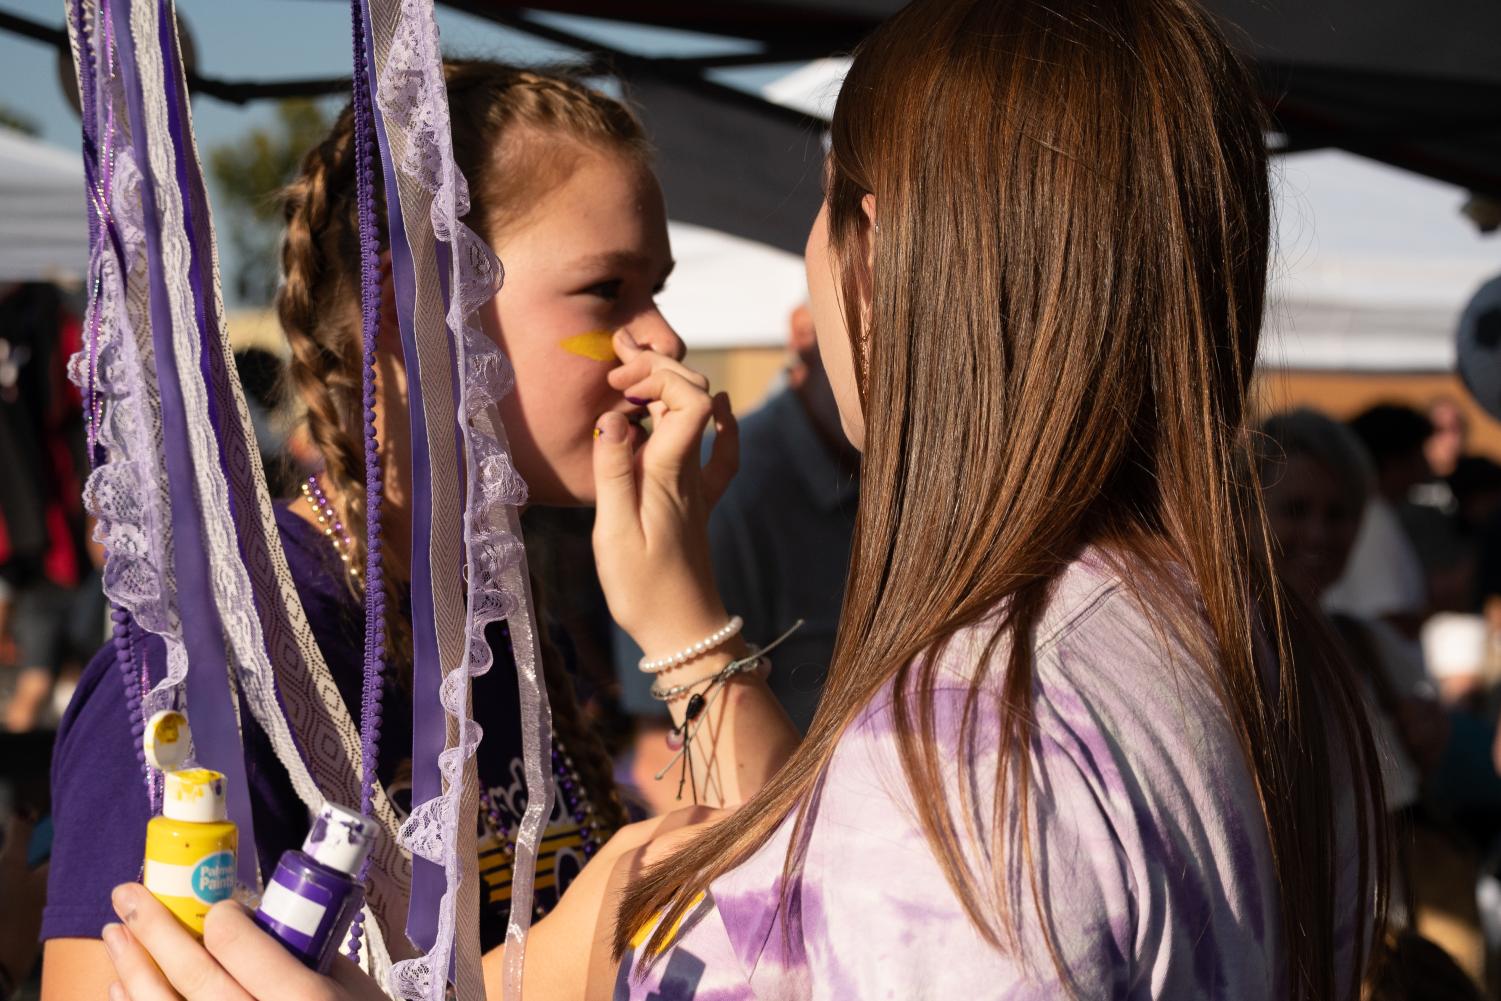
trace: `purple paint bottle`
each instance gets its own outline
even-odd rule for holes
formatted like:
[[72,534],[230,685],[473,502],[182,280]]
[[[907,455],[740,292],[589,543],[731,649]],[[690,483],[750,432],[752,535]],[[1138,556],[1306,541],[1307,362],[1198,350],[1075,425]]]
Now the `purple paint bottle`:
[[373,845],[375,822],[334,803],[324,803],[300,851],[286,850],[265,890],[253,920],[281,942],[308,967],[324,973],[339,948],[364,899],[364,888],[356,877]]

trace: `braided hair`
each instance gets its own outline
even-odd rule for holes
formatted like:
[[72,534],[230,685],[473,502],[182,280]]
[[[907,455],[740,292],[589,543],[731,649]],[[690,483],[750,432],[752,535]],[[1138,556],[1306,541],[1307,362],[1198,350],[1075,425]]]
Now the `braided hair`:
[[[352,109],[344,108],[326,139],[305,156],[299,175],[282,190],[285,230],[281,251],[283,278],[275,304],[290,350],[287,379],[304,412],[307,437],[321,455],[329,499],[346,526],[365,522],[362,410],[359,252]],[[544,73],[481,60],[444,61],[455,159],[469,185],[470,211],[463,221],[490,241],[514,223],[572,168],[568,153],[607,150],[645,161],[650,151],[640,124],[629,109],[567,73]],[[581,716],[563,666],[544,629],[541,650],[556,732],[588,786],[600,821],[614,829],[627,821],[614,789],[609,757]],[[389,648],[397,678],[410,685],[411,641],[410,624],[397,618],[388,623]],[[363,533],[353,532],[350,564],[365,565]],[[377,202],[383,202],[381,176],[376,172]],[[388,238],[381,216],[379,238],[383,246]],[[537,146],[546,143],[548,156],[536,156]],[[539,623],[546,618],[538,602]]]

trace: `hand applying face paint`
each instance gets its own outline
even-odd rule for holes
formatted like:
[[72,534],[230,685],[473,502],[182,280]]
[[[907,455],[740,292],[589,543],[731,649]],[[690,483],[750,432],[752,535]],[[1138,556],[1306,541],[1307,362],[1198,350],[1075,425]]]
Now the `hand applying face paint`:
[[[612,344],[623,365],[609,373],[609,384],[633,402],[644,401],[655,423],[650,438],[633,450],[627,416],[616,412],[604,414],[598,422],[594,452],[597,504],[594,543],[601,584],[614,619],[650,656],[668,653],[719,629],[728,618],[714,584],[709,557],[706,517],[738,467],[738,430],[726,394],[710,395],[708,379],[666,356],[640,347],[623,331],[616,334]],[[711,418],[717,430],[710,459],[702,468],[698,460],[703,431]]]

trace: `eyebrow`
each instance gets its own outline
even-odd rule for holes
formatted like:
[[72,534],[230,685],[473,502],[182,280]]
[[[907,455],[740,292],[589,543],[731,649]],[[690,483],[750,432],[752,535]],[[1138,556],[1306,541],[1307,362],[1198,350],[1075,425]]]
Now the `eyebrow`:
[[[648,272],[653,261],[646,255],[632,251],[614,251],[580,258],[574,262],[574,267],[579,270],[594,270]],[[676,260],[669,260],[660,277],[664,280],[676,267]]]

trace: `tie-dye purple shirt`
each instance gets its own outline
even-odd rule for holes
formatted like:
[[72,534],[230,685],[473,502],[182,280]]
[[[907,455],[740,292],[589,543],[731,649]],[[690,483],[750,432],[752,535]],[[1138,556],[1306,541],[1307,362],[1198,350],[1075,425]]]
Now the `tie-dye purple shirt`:
[[[1251,777],[1221,708],[1182,648],[1155,629],[1125,586],[1092,557],[1067,570],[1037,631],[1034,859],[1048,926],[1076,998],[1267,999],[1278,995],[1284,974],[1273,867]],[[1020,920],[1021,960],[987,945],[960,904],[919,828],[898,755],[889,699],[879,699],[840,742],[815,805],[804,866],[792,889],[785,925],[776,908],[791,820],[756,855],[712,884],[710,893],[683,923],[670,949],[640,978],[629,954],[616,981],[615,1001],[726,1001],[799,999],[1026,999],[1067,997],[1041,933],[1043,926],[1027,890],[1011,900]],[[937,705],[939,729],[952,735],[988,631],[983,625],[960,635],[945,655]],[[977,776],[993,777],[997,741],[994,727],[977,744]],[[949,773],[949,802],[958,803],[956,771]]]

